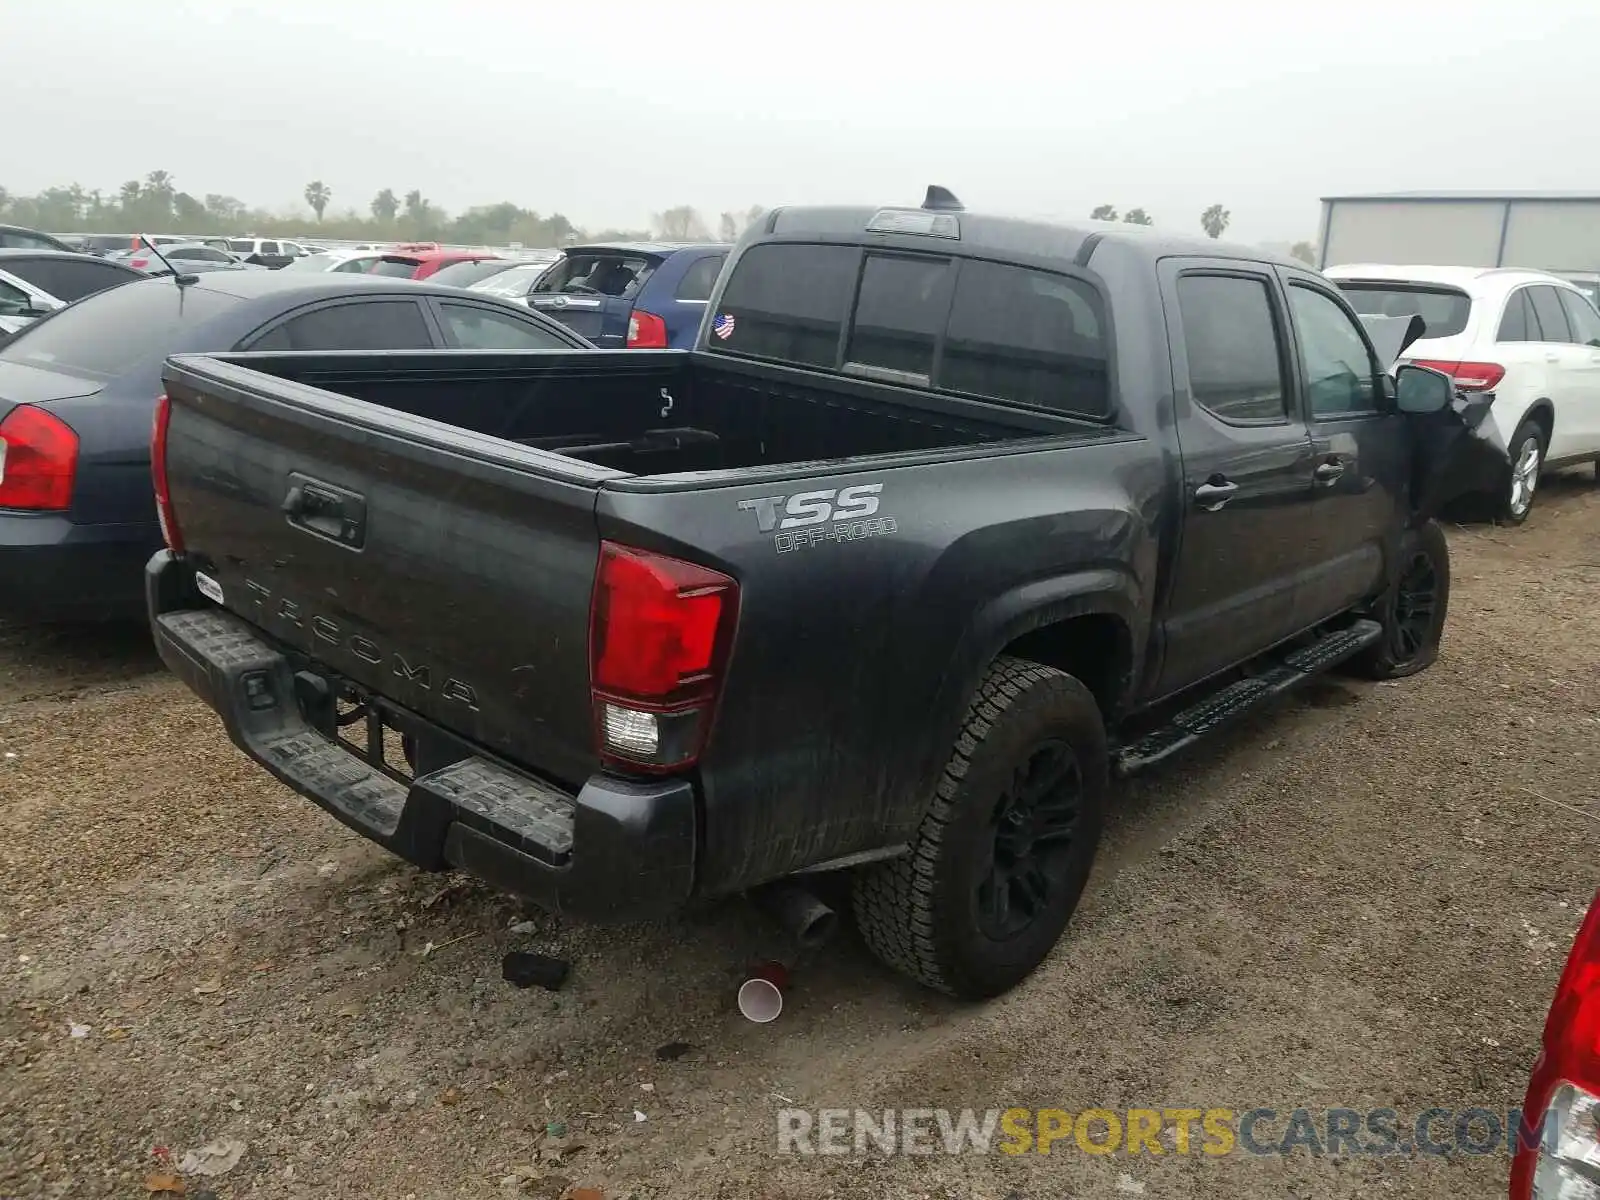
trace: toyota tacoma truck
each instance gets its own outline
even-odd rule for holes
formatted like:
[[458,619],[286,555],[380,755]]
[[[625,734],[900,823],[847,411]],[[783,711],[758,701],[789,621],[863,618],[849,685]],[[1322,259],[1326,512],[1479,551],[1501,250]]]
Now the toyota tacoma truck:
[[459,869],[553,910],[593,919],[631,918],[823,872],[850,871],[855,919],[872,950],[924,984],[964,998],[994,995],[1024,979],[1057,943],[1086,883],[1112,778],[1164,760],[1237,714],[1335,665],[1387,679],[1423,670],[1437,656],[1449,592],[1448,546],[1429,513],[1506,465],[1503,450],[1478,436],[1488,398],[1457,396],[1447,376],[1411,366],[1389,376],[1364,324],[1320,274],[1259,252],[1128,227],[1076,227],[983,216],[936,187],[921,207],[774,209],[733,249],[692,350],[185,355],[169,360],[153,435],[154,484],[168,546],[147,567],[148,607],[161,654],[253,760],[350,827],[425,870]]

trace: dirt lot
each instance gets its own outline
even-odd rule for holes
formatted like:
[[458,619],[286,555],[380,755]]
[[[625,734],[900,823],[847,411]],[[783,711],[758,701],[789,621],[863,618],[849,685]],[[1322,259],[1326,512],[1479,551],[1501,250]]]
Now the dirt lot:
[[[1587,475],[1552,483],[1527,527],[1452,529],[1456,594],[1443,660],[1420,679],[1385,686],[1330,681],[1290,701],[1176,767],[1119,792],[1108,847],[1069,937],[1028,985],[987,1007],[961,1007],[921,993],[875,965],[850,933],[797,970],[787,1012],[771,1027],[744,1024],[730,1003],[742,968],[782,946],[743,906],[726,905],[673,922],[605,932],[526,915],[484,888],[406,869],[271,781],[228,745],[215,719],[168,677],[136,633],[0,629],[0,896],[0,1196],[143,1197],[162,1160],[223,1137],[244,1142],[243,1158],[226,1175],[187,1179],[189,1197],[559,1197],[569,1182],[640,1197],[1161,1197],[1492,1196],[1505,1190],[1506,1157],[1090,1156],[1063,1141],[1049,1157],[801,1158],[775,1152],[779,1107],[1196,1107],[1507,1108],[1518,1103],[1561,958],[1600,873],[1595,859],[1600,591],[1600,495]],[[570,957],[574,975],[561,993],[514,991],[498,979],[505,950],[534,947]],[[564,1121],[574,1147],[557,1156],[545,1133],[548,1121]]]

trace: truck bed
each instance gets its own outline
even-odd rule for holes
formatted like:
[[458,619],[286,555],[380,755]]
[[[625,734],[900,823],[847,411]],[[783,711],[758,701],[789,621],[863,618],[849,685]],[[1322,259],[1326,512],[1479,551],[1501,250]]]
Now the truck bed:
[[1095,428],[1055,414],[1001,409],[978,401],[925,397],[869,380],[832,379],[823,384],[813,375],[774,365],[730,363],[726,357],[674,351],[554,351],[525,353],[377,355],[361,354],[254,354],[218,359],[389,409],[630,474],[655,475],[713,471],[958,447]]

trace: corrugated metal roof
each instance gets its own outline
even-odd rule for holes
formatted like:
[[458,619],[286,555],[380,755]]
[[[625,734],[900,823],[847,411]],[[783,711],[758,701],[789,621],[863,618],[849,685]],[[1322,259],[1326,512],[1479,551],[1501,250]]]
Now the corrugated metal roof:
[[1322,197],[1324,203],[1336,201],[1418,201],[1425,202],[1474,201],[1495,202],[1518,201],[1577,201],[1600,202],[1600,192],[1572,191],[1483,191],[1461,190],[1457,191],[1406,191],[1385,193],[1351,194]]

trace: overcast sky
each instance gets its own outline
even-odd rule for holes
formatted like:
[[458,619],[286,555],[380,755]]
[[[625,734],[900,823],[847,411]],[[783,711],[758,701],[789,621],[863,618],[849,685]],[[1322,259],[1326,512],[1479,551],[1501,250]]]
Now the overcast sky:
[[8,98],[0,131],[0,185],[20,194],[71,181],[108,190],[159,167],[192,194],[223,193],[273,209],[293,205],[313,177],[333,187],[333,209],[365,208],[379,188],[416,188],[450,211],[505,199],[591,227],[645,225],[653,212],[688,202],[709,216],[755,204],[916,201],[929,181],[950,186],[969,207],[1079,217],[1100,202],[1147,208],[1162,227],[1196,231],[1201,208],[1220,201],[1234,214],[1229,237],[1253,241],[1313,238],[1322,194],[1376,190],[1478,188],[1600,190],[1593,124],[1600,93],[1600,0],[1347,0],[1332,5],[1236,0],[1024,4],[1003,0],[915,4],[587,0],[271,0],[7,0],[0,26],[0,78]]

